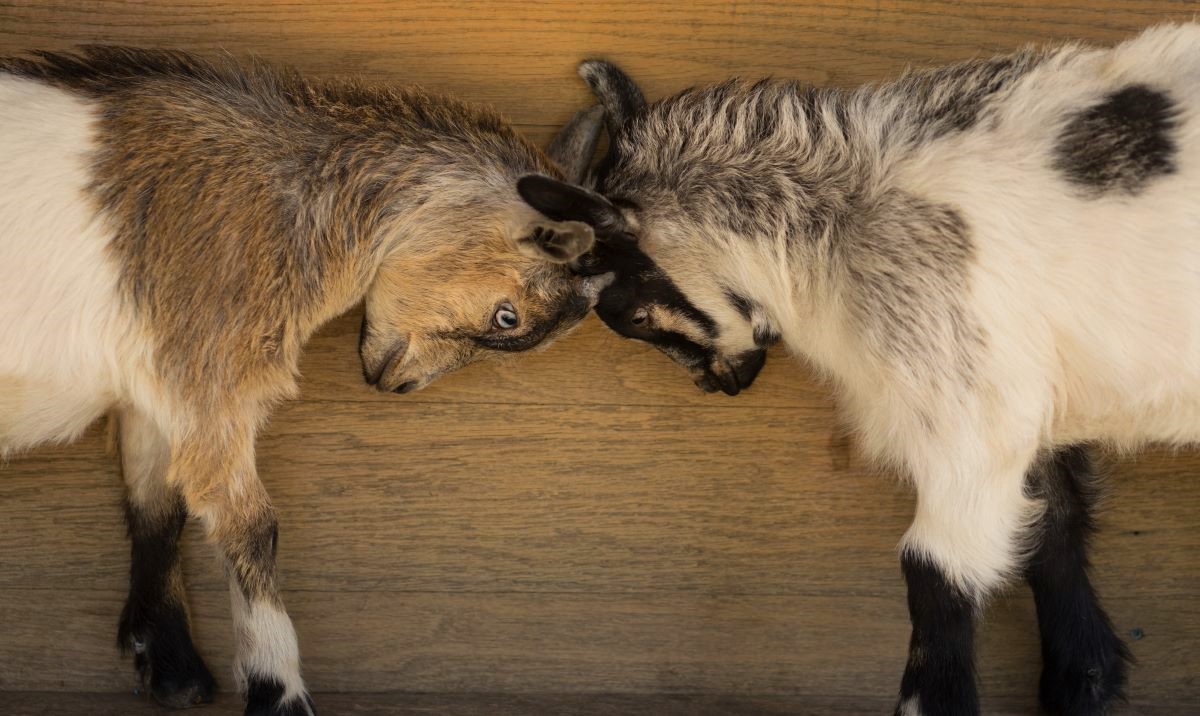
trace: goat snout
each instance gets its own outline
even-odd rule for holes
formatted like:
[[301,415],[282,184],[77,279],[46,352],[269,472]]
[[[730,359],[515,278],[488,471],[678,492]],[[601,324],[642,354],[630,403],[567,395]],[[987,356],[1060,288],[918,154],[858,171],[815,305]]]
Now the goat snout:
[[699,374],[694,377],[695,384],[702,390],[708,393],[720,391],[730,396],[735,396],[752,384],[766,362],[766,349],[747,351],[732,358],[717,358]]
[[[409,342],[406,337],[397,340],[389,346],[378,361],[372,360],[369,342],[365,347],[361,356],[365,382],[383,392],[408,392],[415,385],[415,381],[407,381],[398,386],[393,386],[388,378],[395,368],[403,359],[408,349]],[[397,387],[409,386],[406,391],[400,391]]]
[[757,349],[740,354],[730,365],[741,389],[750,387],[765,364],[767,353],[766,349]]

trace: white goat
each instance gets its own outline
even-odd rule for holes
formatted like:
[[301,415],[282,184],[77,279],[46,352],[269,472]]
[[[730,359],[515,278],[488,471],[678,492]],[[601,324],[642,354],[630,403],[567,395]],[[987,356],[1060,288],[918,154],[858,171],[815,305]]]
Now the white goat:
[[687,367],[701,388],[735,394],[755,379],[769,343],[779,339],[831,379],[867,453],[910,477],[919,495],[915,518],[901,545],[914,631],[897,714],[976,714],[972,643],[974,613],[988,594],[1021,570],[1034,588],[1043,643],[1042,703],[1055,713],[1099,714],[1122,692],[1125,650],[1095,598],[1086,573],[1090,463],[1079,444],[1100,441],[1131,449],[1153,440],[1179,445],[1200,439],[1200,26],[1160,26],[1110,50],[1073,45],[910,73],[893,82],[846,92],[767,81],[692,89],[647,106],[635,84],[608,62],[584,62],[580,71],[607,110],[611,150],[596,172],[597,192],[544,177],[521,180],[521,194],[548,215],[589,222],[601,240],[581,265],[589,273],[615,272],[618,280],[602,294],[596,311],[616,332],[653,343]]

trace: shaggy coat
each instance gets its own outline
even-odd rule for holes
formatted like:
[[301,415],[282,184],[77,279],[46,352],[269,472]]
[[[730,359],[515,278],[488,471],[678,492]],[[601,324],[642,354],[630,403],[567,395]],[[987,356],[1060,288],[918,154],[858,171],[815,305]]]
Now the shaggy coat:
[[687,367],[700,387],[735,394],[753,382],[770,343],[779,340],[830,379],[866,453],[906,475],[919,492],[915,518],[901,545],[914,633],[898,714],[964,714],[978,712],[973,675],[972,618],[987,596],[1012,575],[1023,573],[1034,588],[1043,640],[1042,702],[1055,713],[1101,713],[1121,691],[1124,650],[1095,599],[1085,571],[1091,466],[1075,445],[1096,441],[1131,449],[1153,440],[1182,445],[1200,435],[1200,26],[1158,27],[1110,50],[1073,45],[967,62],[849,91],[804,87],[792,82],[731,83],[692,89],[648,106],[631,80],[608,62],[586,62],[580,71],[607,110],[611,150],[595,172],[597,193],[548,178],[523,179],[520,191],[544,211],[592,223],[602,239],[581,265],[586,272],[617,272],[596,310],[621,334],[651,342]]
[[133,545],[130,596],[121,620],[120,644],[132,650],[152,694],[166,705],[183,706],[210,699],[214,682],[190,642],[176,543],[187,514],[199,518],[227,561],[238,637],[237,677],[248,696],[247,713],[298,714],[312,711],[300,674],[295,634],[281,603],[275,577],[276,518],[254,466],[254,438],[273,404],[294,394],[301,346],[322,324],[365,300],[361,351],[364,377],[381,391],[409,392],[479,357],[541,346],[577,323],[595,302],[599,281],[574,276],[565,264],[592,246],[593,231],[581,223],[556,221],[527,206],[514,189],[519,177],[531,173],[560,175],[554,165],[492,113],[416,90],[314,82],[258,64],[203,60],[183,53],[99,47],[0,62],[0,456],[45,442],[71,440],[106,411],[119,426],[121,462],[128,487],[128,522]]

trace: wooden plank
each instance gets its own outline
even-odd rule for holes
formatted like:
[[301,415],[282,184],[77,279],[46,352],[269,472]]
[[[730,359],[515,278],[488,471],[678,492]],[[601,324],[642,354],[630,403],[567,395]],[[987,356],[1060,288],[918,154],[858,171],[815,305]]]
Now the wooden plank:
[[[907,497],[898,489],[866,502],[853,496],[876,493],[879,485],[863,470],[848,470],[837,480],[807,480],[828,475],[822,414],[794,410],[772,411],[610,407],[564,409],[393,402],[365,409],[337,403],[294,403],[283,408],[260,443],[259,468],[281,513],[281,567],[290,586],[307,589],[524,590],[570,591],[721,588],[788,592],[830,578],[842,586],[847,565],[835,569],[824,556],[806,557],[805,542],[827,540],[853,564],[877,562],[891,584],[898,580],[892,550],[908,510]],[[59,450],[70,459],[11,463],[0,486],[0,509],[15,539],[0,541],[0,584],[73,586],[82,578],[102,576],[115,588],[127,570],[117,511],[121,484],[108,464],[102,480],[90,474],[79,445]],[[193,588],[225,589],[209,552],[190,543]],[[874,556],[860,545],[876,529]],[[856,584],[865,589],[879,580],[865,575]],[[73,535],[104,536],[91,543]]]
[[[481,694],[409,693],[363,694],[319,693],[314,696],[322,713],[376,716],[528,716],[536,714],[563,716],[853,716],[869,713],[889,713],[895,705],[891,699],[873,700],[865,696],[844,699],[680,694]],[[166,716],[177,712],[157,708],[147,698],[134,695],[101,693],[9,692],[0,694],[7,716],[78,716],[81,712],[93,716],[130,716],[140,714]],[[1163,703],[1152,705],[1133,703],[1115,709],[1112,716],[1177,716],[1194,708],[1194,703]],[[242,702],[233,694],[220,694],[215,703],[200,711],[205,716],[242,716]],[[1027,716],[1030,708],[1025,701],[990,700],[988,716]]]
[[861,5],[834,0],[795,4],[698,0],[682,4],[661,0],[579,4],[574,2],[524,3],[431,1],[418,4],[359,0],[334,4],[213,0],[165,4],[145,0],[104,0],[72,3],[6,3],[0,7],[0,51],[10,52],[31,47],[59,48],[83,42],[170,45],[205,50],[253,51],[275,62],[288,62],[314,74],[357,74],[373,80],[417,83],[495,105],[522,125],[557,125],[586,100],[585,90],[572,73],[579,59],[601,55],[622,62],[652,98],[698,82],[718,81],[732,74],[789,76],[820,84],[854,84],[894,75],[907,65],[946,62],[988,52],[1009,50],[1026,43],[1066,39],[1119,40],[1135,30],[1167,19],[1188,20],[1196,10],[1190,3],[1074,0],[1049,5],[1032,0],[960,3],[951,1],[899,0]]
[[[352,311],[316,336],[304,360],[303,402],[286,405],[261,441],[261,470],[283,518],[281,566],[314,687],[327,690],[515,691],[533,695],[403,702],[418,713],[537,713],[637,713],[637,702],[619,696],[546,697],[545,692],[709,692],[683,701],[677,713],[884,713],[897,686],[907,628],[893,549],[911,510],[911,497],[838,447],[829,396],[803,369],[776,352],[753,390],[736,400],[699,394],[676,367],[655,351],[611,336],[593,319],[569,338],[539,354],[470,367],[413,396],[379,396],[362,386],[355,349],[358,318]],[[1029,0],[962,3],[900,0],[869,4],[694,1],[618,3],[348,2],[330,5],[278,2],[104,0],[73,3],[0,3],[0,52],[101,41],[255,53],[317,75],[358,74],[377,81],[415,82],[497,106],[538,142],[589,98],[572,70],[582,56],[607,56],[624,64],[653,97],[732,74],[773,74],[836,86],[886,78],[909,64],[932,64],[1058,38],[1113,42],[1162,19],[1191,19],[1195,3],[1072,0],[1050,6]],[[95,431],[75,446],[42,450],[0,468],[0,689],[123,690],[134,682],[111,644],[127,566],[119,515],[120,483]],[[1096,556],[1097,581],[1122,635],[1138,634],[1130,714],[1198,712],[1200,556],[1200,457],[1154,455],[1117,464]],[[1020,590],[997,602],[985,623],[980,647],[986,712],[1031,713],[1038,658],[1030,599]],[[192,528],[186,548],[200,643],[228,684],[228,608],[216,562]],[[128,702],[62,695],[51,705],[0,692],[0,712],[64,712],[128,713]],[[393,701],[353,695],[326,703],[325,713],[395,713]],[[654,696],[645,713],[671,713],[675,699]]]
[[446,376],[421,391],[403,396],[382,394],[364,385],[357,350],[361,312],[357,310],[330,323],[310,342],[301,365],[301,395],[303,400],[335,400],[380,404],[401,401],[405,403],[446,402],[571,406],[582,405],[664,405],[719,407],[808,407],[829,410],[831,403],[827,389],[817,384],[803,366],[779,349],[771,350],[766,367],[749,391],[732,399],[722,394],[705,394],[693,385],[686,372],[649,345],[620,338],[592,315],[574,333],[541,351],[511,356],[498,356]]
[[[823,411],[677,408],[481,406],[394,401],[363,410],[354,404],[295,402],[283,408],[260,443],[260,471],[282,516],[280,566],[289,587],[316,590],[639,592],[676,590],[748,594],[902,594],[894,549],[911,513],[911,497],[891,479],[855,463],[839,468],[829,446],[828,417]],[[119,520],[120,482],[95,437],[0,469],[0,586],[75,588],[80,585],[119,588],[126,572],[126,548]],[[1178,473],[1195,471],[1198,459],[1157,455],[1119,465],[1097,549],[1098,583],[1105,594],[1197,595],[1200,591],[1200,489]],[[223,591],[225,583],[210,550],[193,529],[186,543],[191,588]]]
[[[327,593],[298,591],[284,594],[305,651],[305,676],[315,691],[358,692],[367,691],[637,693],[689,693],[883,699],[894,695],[904,663],[907,634],[903,601],[859,596],[714,597],[697,594],[635,595],[462,594],[369,592]],[[47,690],[127,691],[136,685],[131,665],[117,656],[112,636],[122,594],[108,591],[4,590],[0,597],[0,621],[7,637],[0,643],[0,691]],[[1135,703],[1185,699],[1200,707],[1200,680],[1191,654],[1200,638],[1200,608],[1193,599],[1162,599],[1150,604],[1114,598],[1110,603],[1115,622],[1123,632],[1137,625],[1145,635],[1130,645],[1139,661],[1129,685]],[[986,699],[1032,704],[1036,692],[1038,653],[1032,606],[1025,600],[1000,600],[981,627],[980,684]],[[198,644],[222,684],[229,684],[231,642],[227,595],[205,592],[193,596],[192,610]]]
[[[866,698],[840,699],[690,695],[556,694],[439,694],[417,693],[357,694],[322,693],[314,695],[321,713],[350,714],[357,716],[524,716],[552,713],[556,716],[838,716],[888,712],[895,705],[889,700],[872,701]],[[131,695],[42,692],[0,692],[0,704],[4,704],[6,716],[75,716],[84,712],[92,716],[125,716],[157,713],[165,716],[174,712],[157,708],[146,699]],[[221,694],[215,703],[202,709],[203,716],[242,716],[242,703],[233,694]],[[1022,707],[991,711],[992,716],[1023,716],[1026,711]],[[1131,709],[1120,714],[1176,714],[1180,712]]]

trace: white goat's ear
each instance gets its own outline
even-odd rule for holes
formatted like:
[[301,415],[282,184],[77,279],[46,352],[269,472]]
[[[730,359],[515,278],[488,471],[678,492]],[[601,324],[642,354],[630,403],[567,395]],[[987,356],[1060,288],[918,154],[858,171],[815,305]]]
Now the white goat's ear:
[[583,183],[591,164],[601,132],[604,126],[605,110],[598,104],[576,113],[554,138],[547,150],[548,155],[562,171],[567,181],[576,184]]
[[644,95],[635,82],[625,73],[613,63],[602,60],[586,60],[579,65],[578,71],[605,109],[610,133],[611,142],[633,118],[645,112],[647,107]]
[[555,263],[570,263],[591,250],[595,240],[594,230],[588,225],[578,221],[554,221],[546,218],[528,225],[516,242],[517,249],[525,255]]

